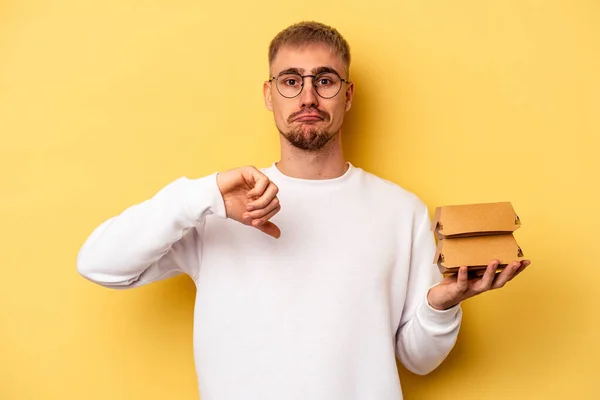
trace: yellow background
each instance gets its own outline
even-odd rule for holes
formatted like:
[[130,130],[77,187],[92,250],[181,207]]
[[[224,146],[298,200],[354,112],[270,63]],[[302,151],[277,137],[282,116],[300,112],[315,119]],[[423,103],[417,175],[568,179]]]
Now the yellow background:
[[77,275],[75,261],[80,245],[100,222],[149,196],[179,176],[197,177],[243,164],[268,165],[278,158],[278,137],[270,113],[263,107],[262,84],[267,75],[267,45],[278,30],[301,19],[317,19],[337,27],[351,43],[356,96],[344,133],[344,146],[351,162],[416,192],[432,210],[438,205],[511,200],[524,225],[515,235],[533,266],[505,288],[465,302],[463,328],[454,351],[438,370],[423,377],[400,371],[406,399],[593,399],[600,369],[598,265],[600,108],[600,4],[596,1],[480,1],[330,1],[326,2],[166,0],[149,1],[1,0],[0,5],[0,219],[2,258],[0,281],[0,399],[197,399],[191,337],[194,285],[186,276],[131,291],[113,291],[93,285]]

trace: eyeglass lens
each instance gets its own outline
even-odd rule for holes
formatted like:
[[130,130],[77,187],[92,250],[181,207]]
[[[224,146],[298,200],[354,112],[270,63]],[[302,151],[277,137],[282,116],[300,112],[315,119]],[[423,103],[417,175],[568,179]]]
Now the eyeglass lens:
[[[334,73],[322,73],[312,78],[313,85],[320,96],[324,98],[332,98],[341,90],[342,81],[340,77]],[[301,75],[294,73],[286,73],[278,76],[276,80],[277,88],[281,95],[288,98],[296,97],[302,90],[303,86],[303,79]]]

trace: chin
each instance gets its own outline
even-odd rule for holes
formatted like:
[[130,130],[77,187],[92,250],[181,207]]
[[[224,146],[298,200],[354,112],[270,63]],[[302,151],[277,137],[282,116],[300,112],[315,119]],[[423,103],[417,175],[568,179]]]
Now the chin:
[[314,126],[305,126],[303,127],[298,127],[284,133],[280,131],[290,144],[299,149],[310,152],[315,152],[320,150],[336,135]]

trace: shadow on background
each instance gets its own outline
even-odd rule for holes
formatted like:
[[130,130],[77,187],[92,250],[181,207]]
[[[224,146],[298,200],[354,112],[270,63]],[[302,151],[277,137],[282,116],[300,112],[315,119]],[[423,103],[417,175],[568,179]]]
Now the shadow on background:
[[380,117],[377,113],[378,105],[380,101],[377,96],[377,88],[373,79],[370,78],[369,73],[358,66],[352,72],[352,80],[355,84],[353,103],[351,109],[345,116],[342,135],[342,139],[345,157],[355,165],[368,170],[372,170],[375,163],[372,156],[376,148],[373,138],[382,133],[373,131],[376,119]]

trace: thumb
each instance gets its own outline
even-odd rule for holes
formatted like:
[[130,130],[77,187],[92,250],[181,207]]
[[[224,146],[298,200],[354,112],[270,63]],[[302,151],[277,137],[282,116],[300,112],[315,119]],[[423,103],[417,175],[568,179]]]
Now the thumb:
[[278,226],[277,226],[273,223],[269,221],[267,221],[267,222],[255,228],[275,238],[279,238],[281,236],[281,232]]

